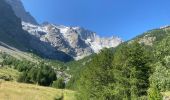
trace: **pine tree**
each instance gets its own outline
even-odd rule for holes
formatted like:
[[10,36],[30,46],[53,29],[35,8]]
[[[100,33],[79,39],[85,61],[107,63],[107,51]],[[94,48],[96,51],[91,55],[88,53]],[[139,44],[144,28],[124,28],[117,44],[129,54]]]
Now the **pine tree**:
[[133,42],[135,43],[129,45],[129,50],[127,62],[128,63],[127,66],[129,68],[130,74],[129,80],[131,81],[129,81],[131,88],[130,86],[131,90],[130,88],[131,98],[132,100],[136,100],[139,97],[147,94],[147,90],[149,86],[149,77],[150,69],[149,65],[150,59],[149,54],[142,45],[136,42]]
[[79,81],[79,90],[81,94],[77,97],[82,100],[87,100],[91,99],[96,100],[113,100],[114,94],[113,96],[112,89],[112,83],[114,83],[114,78],[112,69],[113,69],[112,63],[113,57],[113,52],[110,50],[106,49],[102,51],[96,56],[94,58],[89,64],[86,68],[81,77]]

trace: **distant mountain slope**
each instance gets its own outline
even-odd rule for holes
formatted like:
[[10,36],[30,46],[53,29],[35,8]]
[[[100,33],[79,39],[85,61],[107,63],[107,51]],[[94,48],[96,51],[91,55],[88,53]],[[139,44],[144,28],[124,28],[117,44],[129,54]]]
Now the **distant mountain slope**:
[[135,40],[139,41],[139,42],[149,46],[153,46],[158,44],[160,42],[170,34],[170,26],[164,26],[166,27],[162,27],[155,29],[150,30],[136,37],[129,41],[134,41]]
[[34,24],[38,24],[32,15],[28,12],[26,12],[26,11],[21,1],[22,0],[6,0],[6,2],[10,4],[12,7],[17,17],[21,18],[23,21],[28,22]]
[[0,0],[0,14],[1,12],[0,21],[0,41],[7,43],[13,46],[22,48],[22,49],[26,47],[28,46],[26,45],[21,45],[24,44],[28,44],[29,38],[27,34],[22,30],[21,20],[15,15],[11,8],[4,0]]
[[[27,32],[22,29],[21,21],[15,14],[10,5],[9,5],[4,1],[6,0],[0,0],[0,15],[1,13],[0,20],[0,42],[12,47],[16,48],[19,50],[26,52],[32,52],[40,55],[43,57],[47,58],[56,59],[62,61],[69,61],[73,58],[63,52],[59,51],[58,51],[53,47],[47,43],[39,40],[37,37],[31,35]],[[4,47],[7,49],[9,48]],[[3,46],[5,45],[0,45]]]
[[34,59],[32,55],[26,52],[24,52],[18,49],[8,45],[2,42],[0,42],[0,53],[4,54],[2,53],[4,53],[12,56],[18,59],[22,59],[21,60],[25,59],[32,62],[37,62],[37,59]]

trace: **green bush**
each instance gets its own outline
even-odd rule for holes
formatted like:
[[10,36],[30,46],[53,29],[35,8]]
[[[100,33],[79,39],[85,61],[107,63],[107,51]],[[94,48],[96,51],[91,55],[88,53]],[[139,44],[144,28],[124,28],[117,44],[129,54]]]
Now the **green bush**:
[[65,84],[64,79],[61,78],[55,81],[53,81],[52,87],[60,89],[64,89],[65,88]]
[[159,89],[158,91],[157,87],[153,86],[155,87],[150,87],[148,90],[148,100],[162,100],[162,94],[161,96]]
[[21,76],[19,77],[18,81],[21,82],[31,83],[38,84],[44,86],[49,86],[51,85],[53,81],[57,79],[56,77],[56,73],[54,71],[50,66],[44,65],[39,65],[41,66],[33,67],[32,68],[28,70],[23,72]]

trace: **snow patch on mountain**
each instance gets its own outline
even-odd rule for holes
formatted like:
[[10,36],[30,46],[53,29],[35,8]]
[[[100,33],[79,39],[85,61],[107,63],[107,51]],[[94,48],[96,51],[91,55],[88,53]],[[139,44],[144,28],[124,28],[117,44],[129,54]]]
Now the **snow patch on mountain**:
[[27,31],[32,35],[36,36],[38,38],[42,41],[49,43],[58,50],[70,55],[77,60],[80,59],[84,58],[84,57],[89,55],[93,53],[98,53],[101,49],[105,48],[109,48],[118,46],[119,44],[123,42],[120,38],[116,37],[104,38],[97,35],[96,34],[96,33],[85,29],[81,27],[69,27],[61,25],[48,24],[36,25],[25,22],[22,22],[23,29]]

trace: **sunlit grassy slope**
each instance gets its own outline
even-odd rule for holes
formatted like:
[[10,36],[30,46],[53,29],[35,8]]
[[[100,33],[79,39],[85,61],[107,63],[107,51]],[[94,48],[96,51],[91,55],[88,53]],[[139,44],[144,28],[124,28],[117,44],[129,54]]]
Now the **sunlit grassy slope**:
[[74,91],[64,90],[56,89],[48,87],[37,86],[37,85],[26,84],[14,82],[0,81],[0,100],[56,100],[61,97],[63,91],[64,96],[64,100],[75,100],[74,95],[75,92]]
[[4,77],[9,78],[10,78],[14,81],[16,81],[19,76],[20,72],[18,72],[18,71],[8,67],[0,67],[0,79]]
[[74,96],[75,92],[73,91],[57,89],[49,87],[45,87],[36,85],[20,83],[17,83],[16,80],[18,77],[20,73],[17,71],[11,68],[5,67],[0,67],[0,78],[3,77],[9,77],[13,79],[12,81],[8,81],[0,80],[0,100],[60,100],[56,98],[60,98],[64,93],[64,100],[75,100]]

